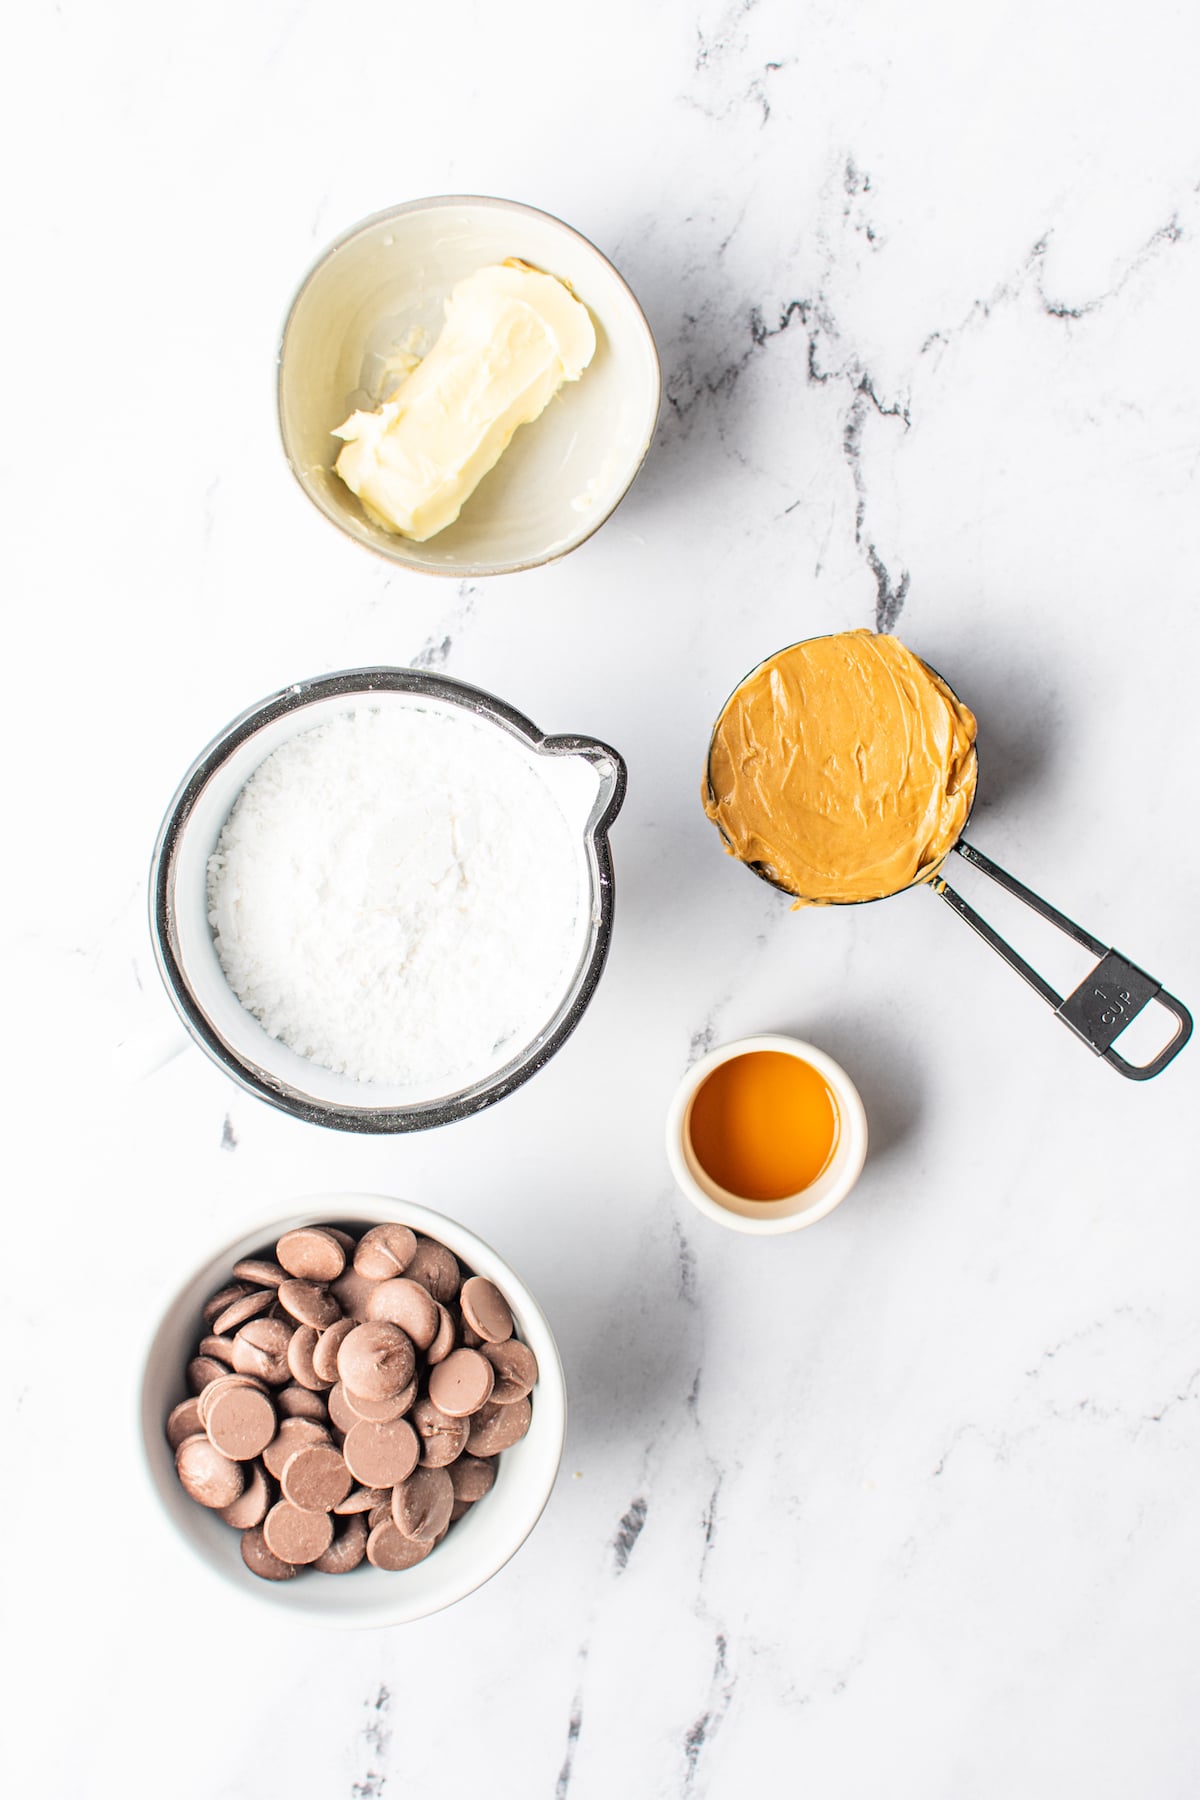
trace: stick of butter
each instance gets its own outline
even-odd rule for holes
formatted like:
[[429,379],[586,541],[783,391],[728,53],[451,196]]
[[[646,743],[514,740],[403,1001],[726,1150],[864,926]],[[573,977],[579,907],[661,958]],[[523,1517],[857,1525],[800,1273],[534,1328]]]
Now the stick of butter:
[[445,304],[445,323],[434,347],[385,403],[373,412],[356,411],[333,434],[345,441],[334,470],[358,497],[366,513],[386,530],[423,542],[451,524],[482,478],[494,467],[519,426],[535,420],[564,382],[577,380],[593,357],[597,340],[589,313],[562,282],[515,259],[478,270],[455,286]]

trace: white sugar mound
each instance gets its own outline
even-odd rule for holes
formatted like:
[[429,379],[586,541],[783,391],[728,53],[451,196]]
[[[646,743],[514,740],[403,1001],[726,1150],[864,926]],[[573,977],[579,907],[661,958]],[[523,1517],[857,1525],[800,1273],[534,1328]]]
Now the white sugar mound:
[[517,743],[491,721],[404,706],[357,709],[291,739],[267,758],[246,783],[227,818],[208,869],[209,915],[220,961],[234,993],[273,1037],[320,1065],[364,1082],[461,1088],[497,1066],[500,1047],[515,1055],[548,1023],[577,968],[588,906],[581,856],[582,824],[572,830],[557,800]]

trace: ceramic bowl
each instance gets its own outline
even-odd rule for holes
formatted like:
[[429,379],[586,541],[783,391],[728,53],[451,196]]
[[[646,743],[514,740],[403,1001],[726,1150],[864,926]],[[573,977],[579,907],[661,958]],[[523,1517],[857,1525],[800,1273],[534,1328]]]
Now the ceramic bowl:
[[[859,1093],[843,1068],[818,1047],[788,1035],[766,1034],[737,1040],[717,1048],[691,1066],[677,1088],[667,1115],[666,1152],[677,1185],[703,1215],[724,1227],[753,1235],[773,1235],[806,1227],[827,1216],[850,1193],[864,1166],[868,1140],[866,1115]],[[751,1201],[725,1190],[708,1175],[693,1151],[689,1129],[692,1104],[705,1079],[721,1064],[743,1055],[765,1051],[794,1055],[817,1071],[832,1092],[838,1114],[838,1133],[833,1153],[823,1172],[802,1191],[777,1201]]]
[[[512,1269],[490,1246],[461,1224],[421,1206],[376,1195],[342,1194],[305,1197],[289,1215],[265,1223],[220,1246],[186,1279],[164,1308],[146,1355],[140,1398],[140,1432],[149,1479],[162,1513],[178,1540],[200,1559],[222,1586],[295,1617],[331,1626],[366,1627],[404,1624],[441,1610],[477,1590],[509,1560],[533,1530],[549,1498],[560,1463],[566,1423],[566,1394],[562,1367],[551,1330],[535,1299]],[[499,1458],[494,1486],[450,1531],[429,1557],[408,1571],[384,1572],[365,1563],[344,1577],[306,1571],[286,1583],[269,1582],[251,1574],[241,1561],[239,1533],[190,1499],[179,1484],[163,1426],[172,1407],[187,1395],[185,1368],[200,1334],[202,1304],[226,1282],[234,1261],[267,1250],[290,1228],[324,1222],[363,1227],[395,1220],[446,1245],[471,1270],[492,1280],[509,1301],[519,1335],[532,1349],[540,1366],[528,1434]]]
[[[547,214],[517,203],[485,197],[439,197],[408,202],[359,223],[330,246],[303,282],[286,320],[279,352],[279,418],[285,454],[303,490],[323,514],[356,541],[413,570],[463,579],[512,572],[551,562],[581,544],[607,519],[629,488],[650,445],[660,406],[661,374],[653,337],[637,300],[610,262],[577,231]],[[464,505],[459,520],[423,544],[394,535],[370,520],[349,488],[332,471],[341,443],[330,434],[356,409],[373,410],[396,384],[386,359],[415,343],[421,354],[437,339],[445,300],[456,282],[482,267],[514,256],[565,281],[588,308],[596,329],[597,351],[579,381],[565,385],[535,422],[519,429],[501,459]]]
[[[574,1030],[595,991],[606,960],[612,927],[614,886],[607,831],[622,802],[626,780],[624,762],[612,748],[584,736],[546,736],[521,714],[496,697],[457,681],[415,670],[378,668],[340,672],[292,685],[242,713],[201,753],[185,776],[166,814],[153,855],[149,894],[151,933],[160,974],[182,1022],[195,1041],[244,1089],[307,1122],[361,1132],[386,1133],[428,1128],[466,1117],[504,1097],[536,1073]],[[577,894],[571,966],[565,969],[559,1002],[528,1041],[497,1044],[490,1061],[460,1086],[434,1081],[391,1086],[360,1081],[320,1066],[274,1038],[238,1000],[222,971],[210,925],[207,895],[207,865],[236,796],[260,763],[289,738],[364,704],[374,707],[413,707],[436,712],[465,711],[480,728],[496,733],[496,752],[516,756],[548,789],[576,838]]]

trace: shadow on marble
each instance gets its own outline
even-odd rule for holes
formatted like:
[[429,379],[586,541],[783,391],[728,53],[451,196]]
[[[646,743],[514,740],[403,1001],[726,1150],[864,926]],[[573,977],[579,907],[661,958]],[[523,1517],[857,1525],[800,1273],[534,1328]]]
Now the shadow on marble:
[[859,1019],[841,1012],[836,1017],[812,1016],[801,1023],[783,1022],[778,1029],[819,1046],[842,1064],[858,1089],[867,1113],[869,1139],[868,1166],[876,1167],[891,1159],[908,1141],[920,1119],[924,1101],[913,1080],[912,1065],[904,1042],[891,1036],[876,1017]]
[[[628,1278],[583,1301],[578,1292],[563,1298],[565,1324],[555,1333],[565,1369],[569,1399],[566,1459],[590,1468],[612,1456],[652,1459],[655,1446],[683,1422],[697,1394],[702,1358],[702,1322],[695,1298],[695,1252],[687,1235],[690,1219],[677,1231],[672,1224],[653,1247],[645,1242]],[[658,1198],[658,1224],[666,1224],[669,1201]],[[637,1482],[643,1487],[648,1478],[644,1472]]]
[[[687,444],[697,430],[715,433],[723,440],[746,406],[737,389],[769,336],[778,335],[797,316],[790,310],[783,325],[764,327],[751,296],[734,292],[727,282],[714,282],[706,263],[684,266],[661,243],[643,239],[625,255],[622,267],[646,313],[656,340],[662,371],[662,403],[657,430],[644,472],[625,505],[633,513],[664,484],[674,484],[683,465],[693,487],[725,482],[720,460],[698,455]],[[725,442],[725,449],[739,461],[735,438]]]
[[1016,645],[1006,647],[1002,663],[991,653],[974,657],[969,649],[939,659],[935,645],[922,645],[921,653],[939,669],[978,718],[979,788],[975,819],[1017,805],[1024,796],[1053,783],[1061,752],[1062,717],[1056,690],[1048,683],[1044,667],[1035,662],[1022,664]]

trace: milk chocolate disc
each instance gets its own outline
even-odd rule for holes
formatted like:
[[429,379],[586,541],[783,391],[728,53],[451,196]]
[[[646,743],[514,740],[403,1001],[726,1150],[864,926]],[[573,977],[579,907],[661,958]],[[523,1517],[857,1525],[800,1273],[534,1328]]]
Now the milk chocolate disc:
[[472,1419],[466,1450],[472,1455],[485,1456],[501,1452],[509,1448],[527,1433],[531,1418],[531,1407],[528,1398],[505,1405],[498,1405],[489,1401]]
[[365,1233],[354,1252],[353,1267],[357,1274],[374,1282],[394,1278],[406,1270],[415,1252],[417,1239],[409,1228],[395,1223],[385,1223],[372,1228]]
[[256,1388],[248,1385],[230,1385],[212,1399],[205,1410],[205,1430],[210,1442],[224,1455],[239,1462],[253,1459],[272,1441],[276,1432],[276,1412],[269,1399]]
[[339,1303],[344,1314],[353,1321],[362,1322],[368,1318],[367,1306],[376,1283],[351,1269],[347,1270],[342,1276],[331,1284],[330,1290]]
[[500,1343],[486,1343],[480,1346],[481,1352],[493,1367],[495,1382],[490,1398],[494,1404],[507,1405],[524,1398],[530,1393],[538,1378],[538,1367],[534,1354],[524,1342],[514,1337]]
[[241,1543],[241,1554],[246,1567],[254,1574],[264,1579],[281,1581],[293,1578],[297,1572],[296,1567],[275,1556],[267,1547],[261,1525],[243,1532]]
[[209,1326],[232,1302],[249,1291],[247,1285],[238,1280],[225,1286],[212,1296],[204,1305],[202,1315],[205,1324]]
[[345,1395],[343,1384],[337,1382],[326,1397],[331,1424],[344,1432],[348,1432],[359,1420],[359,1415],[351,1409]]
[[220,1510],[219,1515],[225,1523],[240,1530],[245,1530],[261,1523],[271,1502],[270,1488],[260,1465],[256,1461],[245,1470],[246,1484],[242,1495],[230,1505]]
[[364,1487],[355,1488],[332,1509],[335,1515],[367,1514],[382,1505],[390,1509],[390,1490]]
[[343,1448],[345,1463],[356,1481],[365,1487],[388,1488],[403,1480],[418,1464],[420,1445],[415,1431],[405,1418],[383,1423],[360,1421],[347,1433]]
[[204,1433],[198,1410],[198,1397],[192,1396],[174,1407],[168,1417],[166,1424],[166,1435],[171,1449],[176,1450],[186,1437]]
[[228,1367],[232,1367],[232,1357],[233,1341],[231,1337],[209,1334],[202,1338],[198,1347],[198,1355],[224,1363]]
[[370,1532],[367,1543],[367,1558],[375,1566],[381,1569],[393,1571],[406,1569],[414,1566],[430,1553],[434,1544],[405,1537],[389,1517],[381,1521]]
[[312,1562],[330,1547],[333,1537],[333,1525],[328,1513],[303,1511],[284,1500],[279,1502],[267,1513],[262,1529],[267,1549],[282,1561],[302,1566]]
[[415,1358],[412,1340],[395,1325],[385,1321],[368,1321],[355,1328],[339,1345],[337,1359],[339,1376],[347,1390],[368,1400],[384,1400],[397,1394],[412,1381],[415,1369]]
[[447,1305],[458,1294],[462,1279],[461,1270],[452,1253],[444,1246],[429,1238],[419,1237],[413,1256],[405,1272],[408,1277],[426,1287],[435,1301]]
[[240,1328],[234,1339],[234,1367],[239,1372],[259,1377],[271,1385],[284,1385],[290,1380],[290,1372],[287,1362],[287,1349],[293,1326],[281,1320],[260,1317],[251,1320]]
[[314,1354],[319,1340],[317,1330],[307,1325],[299,1325],[292,1334],[286,1352],[289,1371],[297,1384],[308,1389],[316,1391],[322,1390],[328,1385],[315,1373]]
[[269,1473],[278,1480],[289,1457],[302,1447],[312,1444],[325,1444],[329,1442],[328,1431],[317,1422],[306,1418],[293,1416],[281,1419],[275,1436],[262,1452],[262,1459]]
[[187,1381],[194,1395],[198,1395],[211,1382],[228,1373],[226,1365],[210,1357],[199,1356],[192,1359],[187,1366]]
[[214,1399],[227,1390],[235,1388],[252,1388],[265,1395],[268,1391],[267,1386],[253,1377],[241,1375],[235,1372],[227,1372],[220,1377],[208,1383],[197,1398],[197,1410],[202,1430],[206,1427],[208,1410]]
[[331,1282],[342,1274],[346,1265],[346,1254],[341,1245],[327,1230],[317,1227],[305,1227],[288,1232],[277,1241],[276,1259],[288,1274],[299,1279],[315,1282]]
[[469,1421],[465,1418],[455,1418],[443,1413],[427,1395],[413,1405],[409,1418],[421,1442],[421,1465],[429,1467],[445,1467],[454,1461],[464,1450],[469,1432]]
[[482,1498],[494,1484],[496,1469],[495,1462],[468,1453],[459,1457],[448,1471],[456,1501],[470,1503]]
[[256,1287],[277,1288],[286,1277],[286,1271],[275,1262],[265,1258],[248,1258],[240,1261],[234,1265],[233,1272],[235,1278]]
[[283,1497],[295,1506],[307,1511],[328,1512],[347,1495],[353,1483],[351,1473],[339,1452],[330,1444],[308,1444],[297,1449],[283,1465],[280,1481]]
[[356,1320],[349,1318],[339,1318],[335,1323],[322,1330],[312,1351],[312,1364],[315,1375],[324,1388],[331,1386],[337,1381],[337,1355],[341,1342],[354,1328]]
[[277,1391],[275,1399],[276,1408],[281,1417],[301,1416],[326,1425],[330,1419],[324,1394],[306,1389],[298,1385],[290,1385]]
[[481,1276],[471,1276],[462,1286],[460,1300],[463,1316],[469,1326],[486,1342],[501,1342],[512,1336],[513,1328],[513,1315],[504,1297],[492,1282]]
[[451,1353],[449,1357],[431,1370],[429,1378],[429,1397],[442,1412],[454,1418],[461,1418],[476,1413],[488,1400],[494,1386],[494,1370],[486,1357],[478,1350],[463,1348]]
[[400,1327],[420,1350],[428,1349],[441,1325],[437,1304],[426,1289],[416,1282],[403,1277],[379,1282],[368,1300],[368,1317],[373,1320],[386,1320]]
[[216,1334],[231,1334],[250,1319],[266,1312],[275,1299],[274,1289],[262,1288],[242,1293],[213,1320],[212,1329]]
[[455,1347],[457,1340],[457,1330],[453,1316],[443,1304],[436,1302],[439,1322],[436,1334],[426,1351],[427,1363],[432,1366],[444,1361]]
[[303,1325],[321,1331],[336,1322],[342,1315],[338,1302],[324,1286],[306,1280],[290,1279],[280,1284],[278,1291],[279,1302],[286,1312]]
[[365,1519],[360,1513],[347,1519],[344,1527],[337,1531],[330,1547],[312,1563],[312,1568],[324,1573],[337,1574],[349,1572],[361,1563],[366,1553],[368,1529]]
[[451,1478],[444,1468],[417,1468],[407,1479],[394,1486],[392,1496],[393,1519],[398,1529],[407,1537],[431,1543],[447,1528],[454,1500]]
[[371,1401],[351,1392],[343,1386],[343,1403],[355,1416],[355,1420],[364,1419],[381,1424],[400,1417],[409,1411],[417,1397],[419,1386],[416,1376],[401,1392],[383,1401]]
[[184,1440],[176,1451],[176,1468],[182,1485],[191,1498],[207,1508],[218,1510],[232,1504],[243,1492],[245,1477],[240,1464],[226,1457],[211,1444],[207,1437],[198,1435]]

